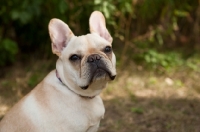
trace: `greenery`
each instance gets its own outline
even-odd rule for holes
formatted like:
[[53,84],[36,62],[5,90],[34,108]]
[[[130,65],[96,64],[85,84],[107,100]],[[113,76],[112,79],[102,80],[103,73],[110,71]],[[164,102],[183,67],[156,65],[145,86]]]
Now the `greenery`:
[[18,48],[16,42],[11,40],[12,39],[5,39],[7,38],[3,39],[1,42],[0,49],[0,66],[2,66],[9,62],[14,62],[14,57],[18,51]]
[[[105,1],[97,0],[88,0],[84,1],[74,0],[73,2],[68,0],[53,0],[49,1],[45,0],[26,0],[22,1],[16,0],[10,1],[1,1],[0,6],[0,51],[0,65],[3,66],[15,62],[16,57],[23,58],[29,58],[29,55],[32,54],[45,58],[51,57],[51,52],[50,41],[47,28],[48,23],[50,19],[56,17],[66,22],[76,35],[85,34],[89,32],[88,21],[90,15],[93,10],[99,10],[103,12],[106,18],[108,28],[114,38],[114,46],[117,56],[119,65],[127,64],[127,60],[131,59],[136,63],[141,63],[145,66],[151,67],[156,69],[161,67],[165,69],[181,64],[199,51],[200,47],[199,30],[200,17],[199,12],[200,8],[198,0],[148,0],[139,1],[135,0],[128,0],[124,1],[120,0],[109,0]],[[196,67],[189,63],[189,67]]]

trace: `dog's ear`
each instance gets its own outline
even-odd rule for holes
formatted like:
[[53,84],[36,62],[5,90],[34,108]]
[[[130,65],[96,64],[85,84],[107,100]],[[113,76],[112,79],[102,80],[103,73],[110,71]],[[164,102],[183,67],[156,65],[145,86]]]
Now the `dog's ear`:
[[90,30],[91,33],[96,33],[111,43],[112,43],[113,40],[106,27],[105,19],[102,13],[98,11],[94,11],[91,15],[89,20]]
[[73,33],[70,29],[67,24],[66,24],[62,21],[58,19],[54,18],[55,19],[51,19],[51,21],[49,23],[48,30],[49,28],[49,33],[52,43],[52,52],[57,55],[60,56],[61,52],[62,51],[64,47],[66,47],[72,36],[73,38],[74,34]]

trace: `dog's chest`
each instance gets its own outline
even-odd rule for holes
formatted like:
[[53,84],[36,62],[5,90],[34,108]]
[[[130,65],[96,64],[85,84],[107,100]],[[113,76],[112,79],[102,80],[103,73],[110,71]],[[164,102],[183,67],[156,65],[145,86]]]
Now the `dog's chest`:
[[[24,106],[26,106],[26,113],[28,118],[28,115],[35,125],[35,126],[38,130],[38,132],[42,131],[46,131],[52,130],[52,132],[63,131],[70,130],[75,132],[86,131],[92,127],[98,127],[99,124],[101,119],[103,118],[105,110],[103,103],[100,97],[96,97],[93,99],[71,99],[71,101],[61,102],[55,100],[57,99],[53,99],[58,103],[53,103],[53,105],[45,108],[39,104],[36,103],[34,97],[29,97],[29,99],[25,102]],[[32,104],[30,108],[31,109],[28,108],[30,104]],[[32,109],[31,107],[34,107],[38,109]],[[29,114],[32,113],[31,115]]]
[[[84,115],[87,119],[85,120],[88,120],[88,125],[91,126],[95,125],[95,124],[99,123],[100,120],[104,117],[105,109],[101,99],[99,98],[93,100],[89,100],[87,99],[82,101],[84,102],[80,103],[80,107],[81,105],[80,109],[82,109],[80,113],[80,116],[83,116],[84,119]],[[89,104],[88,105],[88,100],[91,103]]]

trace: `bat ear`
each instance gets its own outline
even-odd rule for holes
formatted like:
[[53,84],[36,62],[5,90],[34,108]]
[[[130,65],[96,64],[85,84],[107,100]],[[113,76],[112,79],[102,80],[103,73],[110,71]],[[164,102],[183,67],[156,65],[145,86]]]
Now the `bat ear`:
[[113,39],[109,33],[106,27],[105,19],[104,15],[100,12],[98,11],[94,11],[91,15],[89,20],[90,30],[91,33],[96,33],[103,38],[111,43],[112,43]]
[[67,45],[70,40],[74,35],[72,31],[70,29],[67,24],[62,21],[58,19],[54,18],[55,19],[51,19],[48,26],[50,38],[51,38],[52,46],[52,52],[57,55],[60,56],[61,52]]

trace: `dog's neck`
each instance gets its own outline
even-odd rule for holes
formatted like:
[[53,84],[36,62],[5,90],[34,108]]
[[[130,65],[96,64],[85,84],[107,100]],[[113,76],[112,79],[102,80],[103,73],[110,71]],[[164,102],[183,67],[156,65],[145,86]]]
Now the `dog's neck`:
[[88,96],[85,96],[78,94],[77,93],[73,91],[69,88],[68,87],[66,84],[64,84],[59,75],[57,69],[56,71],[56,76],[61,83],[66,86],[67,90],[68,89],[77,95],[83,98],[88,99],[92,99],[96,96],[90,96],[92,97]]

